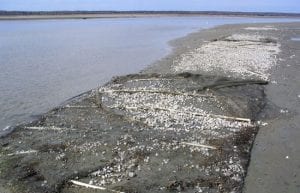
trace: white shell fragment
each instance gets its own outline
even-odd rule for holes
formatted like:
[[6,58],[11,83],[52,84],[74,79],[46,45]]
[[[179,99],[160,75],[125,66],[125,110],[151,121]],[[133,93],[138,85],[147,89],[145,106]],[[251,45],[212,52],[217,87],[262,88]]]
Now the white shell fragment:
[[237,34],[233,34],[232,36],[208,43],[186,54],[181,55],[174,63],[173,70],[176,72],[197,72],[212,73],[221,72],[230,77],[242,78],[246,79],[250,78],[264,80],[269,80],[271,68],[276,65],[276,56],[280,51],[280,47],[279,43],[270,42],[266,42],[267,38],[262,36],[257,35]]

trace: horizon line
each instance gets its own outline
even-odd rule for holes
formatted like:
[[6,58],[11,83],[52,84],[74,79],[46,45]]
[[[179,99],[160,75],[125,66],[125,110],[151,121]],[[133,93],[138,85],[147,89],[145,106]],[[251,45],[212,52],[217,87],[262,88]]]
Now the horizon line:
[[258,13],[277,14],[300,14],[300,12],[284,12],[264,11],[229,11],[209,10],[203,10],[199,11],[191,10],[0,10],[0,12],[27,12],[31,13],[48,12],[96,12],[108,12],[106,13],[115,12],[119,13],[126,12],[133,12],[137,13],[141,12],[145,13],[146,12],[153,12],[162,13],[166,12],[171,13],[169,12],[180,13],[246,13],[253,14]]

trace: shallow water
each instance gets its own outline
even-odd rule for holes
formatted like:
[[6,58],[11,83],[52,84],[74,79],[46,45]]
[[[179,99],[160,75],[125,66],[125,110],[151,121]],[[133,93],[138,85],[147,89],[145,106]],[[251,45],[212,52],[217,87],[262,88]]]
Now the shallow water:
[[22,122],[31,120],[34,116],[45,112],[71,97],[93,88],[106,82],[113,76],[137,72],[165,55],[171,50],[167,42],[197,30],[223,24],[240,23],[292,21],[292,19],[274,19],[215,17],[156,17],[154,18],[132,18],[71,20],[34,20],[12,21],[0,21],[0,130]]
[[290,39],[293,41],[300,41],[300,37],[294,37]]

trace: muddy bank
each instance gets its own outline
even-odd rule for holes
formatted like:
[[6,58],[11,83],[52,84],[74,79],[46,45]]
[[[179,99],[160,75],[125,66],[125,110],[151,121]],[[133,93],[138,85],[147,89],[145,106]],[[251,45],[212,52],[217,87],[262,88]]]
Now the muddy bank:
[[65,105],[47,113],[41,119],[34,123],[19,127],[10,135],[2,140],[1,177],[5,184],[15,192],[94,192],[93,188],[81,187],[73,184],[80,183],[105,188],[107,192],[193,192],[197,191],[212,192],[240,192],[246,172],[251,146],[258,128],[254,121],[258,112],[264,107],[264,96],[263,87],[266,81],[246,81],[185,73],[168,75],[148,74],[132,75],[116,78],[105,86],[72,100]]
[[198,33],[194,33],[189,36],[172,42],[174,49],[174,53],[160,61],[155,65],[146,69],[150,72],[166,72],[171,69],[174,63],[174,58],[180,58],[183,54],[192,52],[206,44],[211,40],[227,37],[233,34],[242,34],[257,35],[267,37],[277,41],[280,45],[280,51],[276,57],[276,65],[268,70],[269,83],[266,87],[267,103],[266,107],[260,116],[260,120],[267,123],[261,126],[252,151],[251,160],[246,181],[244,192],[250,193],[261,192],[279,192],[298,192],[300,183],[299,178],[300,172],[299,159],[300,155],[299,150],[300,145],[297,136],[299,136],[299,116],[300,112],[299,99],[300,82],[298,74],[299,70],[299,41],[293,41],[293,39],[299,37],[300,23],[283,23],[281,24],[258,24],[232,25],[222,26],[212,29],[204,30]]
[[267,106],[261,116],[262,121],[269,123],[265,126],[260,128],[252,152],[252,156],[246,180],[245,189],[246,193],[262,192],[269,193],[280,193],[282,192],[295,193],[299,192],[300,186],[300,142],[298,138],[300,134],[300,79],[299,75],[300,69],[300,43],[291,39],[300,36],[300,23],[288,24],[275,25],[278,31],[266,31],[262,33],[275,37],[281,44],[281,51],[278,56],[277,66],[271,69],[270,83],[265,89],[268,101]]
[[[116,78],[102,87],[88,92],[45,114],[38,121],[25,125],[18,126],[13,133],[1,139],[0,184],[8,192],[56,192],[73,193],[86,192],[242,192],[250,157],[250,151],[255,138],[262,115],[268,115],[267,111],[260,114],[266,104],[265,88],[268,81],[272,81],[272,70],[277,67],[277,57],[283,48],[278,32],[280,24],[262,25],[234,25],[205,30],[174,42],[175,48],[172,54],[139,74]],[[273,118],[279,108],[273,105],[271,118]],[[241,65],[243,61],[250,65]],[[221,46],[228,49],[217,49]]]

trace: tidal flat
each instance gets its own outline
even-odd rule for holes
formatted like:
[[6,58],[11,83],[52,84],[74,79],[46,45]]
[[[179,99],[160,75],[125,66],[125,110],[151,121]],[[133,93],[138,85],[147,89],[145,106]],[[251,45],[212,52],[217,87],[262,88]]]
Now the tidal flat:
[[184,36],[195,31],[220,25],[227,24],[267,22],[284,22],[297,20],[297,18],[276,18],[204,16],[150,17],[135,18],[111,18],[91,19],[85,20],[75,19],[23,20],[0,20],[0,124],[0,134],[9,132],[11,126],[30,121],[36,119],[41,114],[46,112],[59,105],[65,100],[94,88],[107,82],[114,76],[136,73],[140,71],[171,52],[171,48],[167,43],[172,40]]
[[[296,192],[299,185],[299,161],[299,143],[297,139],[299,120],[299,42],[290,39],[299,33],[299,23],[287,23],[285,24],[256,24],[228,25],[203,30],[172,42],[174,48],[172,53],[144,70],[140,73],[117,77],[106,84],[72,99],[45,114],[39,119],[31,123],[17,126],[11,134],[1,139],[1,163],[0,184],[8,192],[59,192],[68,193],[111,192],[259,192]],[[285,180],[292,183],[284,184]],[[276,178],[280,173],[281,179]]]

